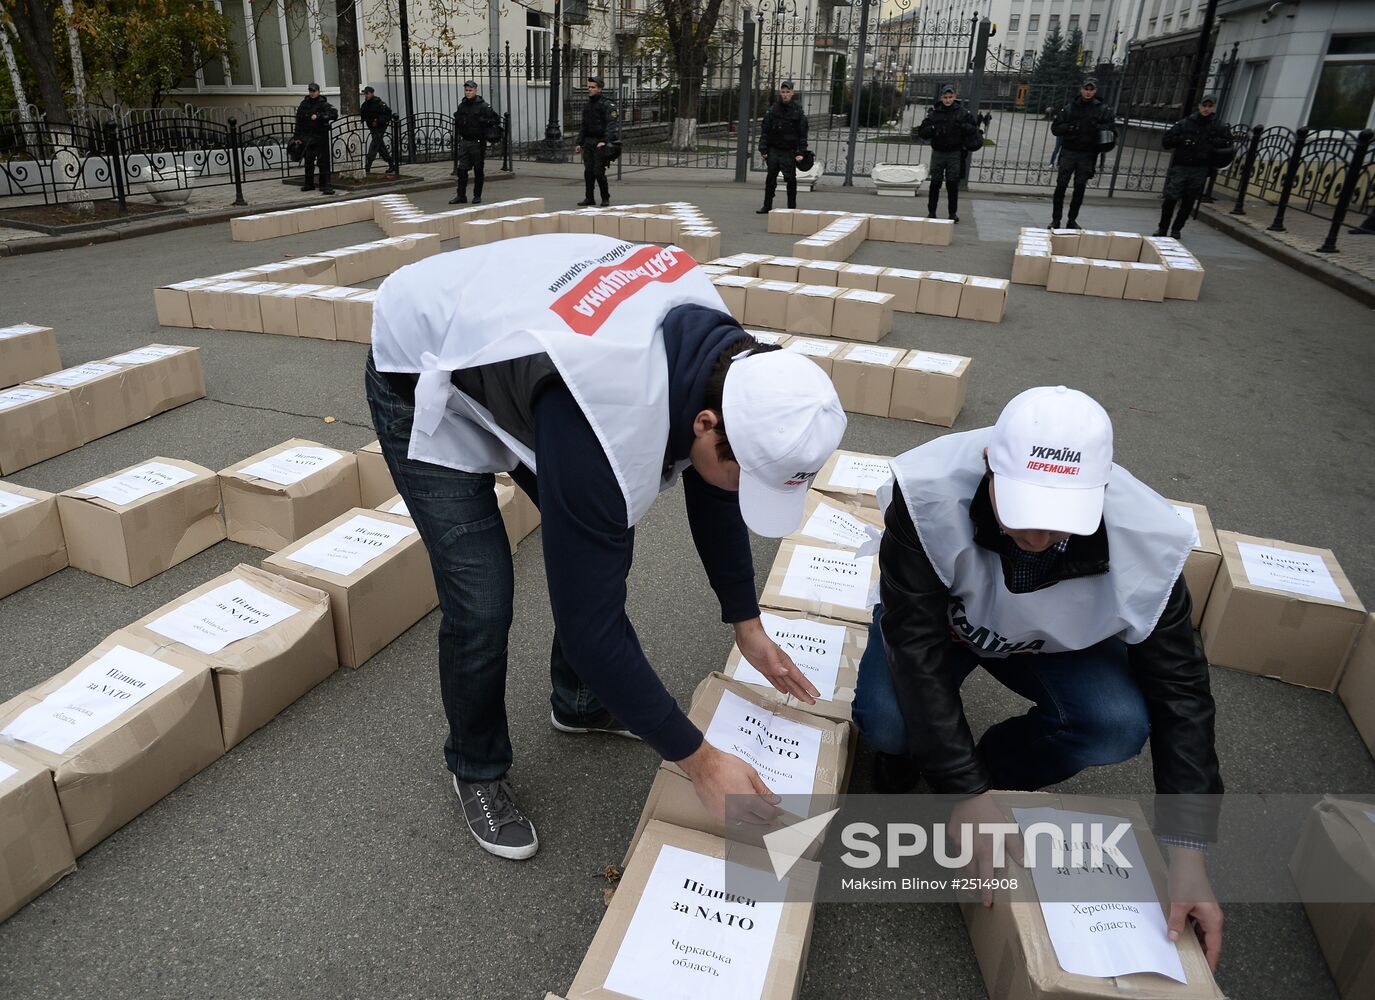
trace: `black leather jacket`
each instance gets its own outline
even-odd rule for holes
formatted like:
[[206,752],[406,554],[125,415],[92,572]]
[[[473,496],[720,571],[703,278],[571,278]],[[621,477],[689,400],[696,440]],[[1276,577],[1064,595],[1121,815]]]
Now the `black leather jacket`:
[[760,153],[766,156],[770,153],[797,153],[807,148],[808,132],[808,119],[795,99],[786,103],[778,99],[765,113],[760,133]]
[[1219,156],[1229,150],[1233,144],[1229,127],[1214,114],[1205,117],[1196,111],[1174,125],[1162,138],[1162,145],[1164,149],[1173,151],[1171,166],[1210,167]]
[[1114,129],[1115,125],[1112,111],[1096,98],[1088,102],[1076,98],[1064,106],[1054,118],[1051,130],[1054,135],[1062,138],[1064,149],[1074,152],[1096,152],[1098,144],[1098,130],[1103,129]]
[[[934,792],[973,795],[992,789],[992,775],[979,753],[961,704],[958,652],[949,619],[950,592],[938,577],[920,541],[899,489],[895,486],[880,551],[882,616],[880,622],[899,705],[906,723],[909,748]],[[1143,642],[1128,647],[1128,663],[1148,706],[1156,793],[1168,794],[1168,808],[1157,808],[1157,830],[1204,841],[1216,839],[1216,798],[1223,790],[1215,748],[1214,730],[1215,708],[1209,685],[1209,668],[1190,621],[1191,603],[1183,578],[1177,580],[1153,632]],[[1074,536],[1041,589],[1062,580],[1106,573],[1110,569],[1105,528],[1092,536]],[[984,477],[969,512],[975,523],[975,544],[998,550],[1000,537]]]
[[602,93],[589,99],[582,112],[581,126],[575,145],[582,146],[604,142],[612,144],[620,142],[619,120],[615,104]]
[[381,131],[389,126],[394,114],[387,104],[374,95],[361,103],[359,110],[359,114],[364,123],[370,130]]
[[972,114],[966,110],[961,102],[955,101],[949,108],[938,102],[928,113],[918,129],[918,136],[928,141],[933,150],[944,152],[964,151],[966,139],[978,132],[978,126]]
[[302,100],[296,112],[296,134],[306,140],[325,140],[328,136],[330,123],[337,120],[339,116],[338,110],[322,95],[312,99],[308,97]]
[[466,97],[459,102],[453,118],[453,124],[456,135],[460,140],[472,142],[477,141],[484,141],[486,127],[501,121],[496,113],[481,96],[476,95],[470,99]]

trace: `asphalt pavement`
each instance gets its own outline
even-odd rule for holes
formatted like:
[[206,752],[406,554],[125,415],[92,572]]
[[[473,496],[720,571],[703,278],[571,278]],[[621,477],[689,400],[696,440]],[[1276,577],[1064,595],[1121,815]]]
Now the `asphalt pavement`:
[[[439,749],[444,736],[434,665],[435,612],[357,671],[341,670],[257,734],[82,858],[79,870],[0,927],[0,995],[10,1000],[61,998],[536,998],[568,986],[603,912],[601,868],[622,858],[658,761],[645,745],[609,737],[559,735],[548,724],[546,661],[552,632],[538,532],[519,547],[508,705],[517,758],[511,777],[543,841],[536,859],[516,864],[482,854],[462,824]],[[1114,417],[1117,461],[1166,496],[1207,504],[1217,527],[1332,548],[1360,594],[1375,601],[1375,543],[1369,530],[1375,358],[1369,309],[1212,229],[1194,224],[1183,239],[1208,269],[1200,302],[1120,303],[1013,285],[1002,325],[899,314],[888,343],[972,356],[968,399],[955,431],[991,424],[1005,401],[1028,385],[1064,383],[1094,394]],[[0,260],[0,320],[54,326],[68,365],[157,341],[202,347],[209,397],[9,477],[19,484],[58,492],[158,454],[221,468],[292,436],[352,450],[373,439],[362,391],[362,346],[229,332],[159,329],[152,304],[153,286],[377,238],[376,226],[361,224],[265,242],[231,243],[227,224],[193,228],[124,242]],[[1335,696],[1215,669],[1219,752],[1229,792],[1375,792],[1375,766]],[[821,906],[812,938],[804,997],[980,998],[986,995],[958,911],[950,905]],[[266,553],[226,541],[132,590],[70,568],[0,602],[0,701],[64,669],[109,633],[240,562],[257,564]],[[724,664],[731,640],[692,549],[680,492],[661,497],[639,529],[628,609],[651,661],[683,703],[703,674]],[[1220,983],[1232,998],[1328,998],[1337,996],[1300,906],[1230,906]],[[1045,199],[968,197],[953,247],[865,243],[852,261],[1007,277],[1017,227],[1049,221]],[[757,189],[723,183],[620,185],[613,194],[620,203],[689,199],[720,224],[725,251],[787,252],[791,238],[766,234]],[[851,415],[844,448],[893,455],[946,432],[933,426]],[[1124,795],[1152,790],[1149,753],[1124,764],[1079,775],[1061,790]],[[1093,228],[1151,231],[1154,201],[1090,203],[1080,220]],[[974,731],[1019,709],[1019,699],[979,674],[964,689]],[[544,195],[550,208],[571,207],[582,194],[576,181],[525,177],[489,186],[489,198]],[[904,212],[920,205],[826,183],[803,206]],[[756,571],[762,584],[778,543],[755,538]],[[854,791],[869,789],[867,755],[855,769]],[[448,192],[414,195],[421,207],[439,209]]]

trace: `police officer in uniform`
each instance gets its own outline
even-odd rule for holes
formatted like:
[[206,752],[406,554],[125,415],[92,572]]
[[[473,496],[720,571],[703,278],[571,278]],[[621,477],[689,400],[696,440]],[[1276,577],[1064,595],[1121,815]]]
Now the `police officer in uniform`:
[[765,113],[760,131],[760,152],[767,165],[764,206],[755,214],[767,214],[772,208],[779,173],[784,174],[787,196],[787,207],[794,210],[797,206],[797,165],[807,147],[808,131],[808,119],[798,104],[794,103],[794,81],[786,80],[780,84],[778,99]]
[[386,162],[388,174],[394,175],[399,172],[399,166],[389,150],[386,140],[388,129],[394,117],[394,113],[385,102],[376,96],[374,87],[367,86],[362,89],[363,100],[359,108],[359,115],[369,132],[370,137],[365,160],[365,172],[370,172],[374,160],[379,156]]
[[585,198],[577,204],[584,207],[594,205],[594,184],[599,188],[602,208],[610,204],[608,180],[606,170],[612,148],[620,142],[620,128],[617,110],[613,102],[603,94],[604,82],[600,76],[590,76],[587,85],[588,101],[583,109],[580,129],[575,147],[575,154],[581,154],[584,167]]
[[928,201],[928,217],[936,217],[941,185],[946,185],[950,219],[957,223],[958,186],[962,175],[966,144],[971,137],[978,134],[978,126],[972,114],[958,101],[956,88],[950,83],[942,87],[938,104],[930,110],[918,129],[918,136],[928,141],[932,149]]
[[1083,80],[1078,97],[1067,104],[1056,114],[1051,127],[1052,134],[1063,140],[1058,162],[1058,175],[1053,197],[1051,228],[1060,228],[1066,190],[1072,178],[1074,186],[1067,222],[1069,228],[1079,228],[1077,217],[1089,181],[1095,173],[1098,158],[1102,150],[1100,132],[1115,130],[1113,113],[1097,98],[1097,78],[1088,77]]
[[[1106,411],[1088,395],[1062,386],[1029,388],[1007,404],[994,427],[947,435],[891,460],[893,478],[879,496],[887,514],[879,555],[881,596],[859,672],[853,712],[859,730],[880,755],[875,776],[882,791],[908,791],[923,776],[933,792],[960,797],[951,816],[955,823],[1005,821],[988,790],[1033,790],[1064,781],[1085,768],[1128,760],[1151,741],[1157,834],[1170,847],[1171,933],[1183,933],[1192,917],[1214,968],[1221,948],[1222,915],[1205,874],[1206,844],[1216,838],[1220,793],[1209,668],[1191,624],[1191,601],[1181,572],[1192,546],[1192,531],[1166,500],[1112,462],[1112,426]],[[961,703],[960,686],[979,667],[1033,704],[1028,712],[994,724],[976,741]],[[974,849],[978,876],[992,877],[990,845],[983,841]]]
[[319,83],[311,82],[308,86],[308,96],[299,104],[295,118],[295,135],[303,140],[305,178],[301,191],[315,190],[315,170],[318,162],[321,194],[334,195],[330,177],[331,155],[329,135],[330,124],[339,118],[338,110],[320,93]]
[[1155,237],[1170,235],[1178,239],[1189,215],[1203,193],[1211,168],[1223,165],[1234,147],[1228,125],[1216,118],[1217,101],[1213,94],[1204,94],[1197,111],[1176,123],[1162,138],[1162,148],[1174,151],[1165,182],[1161,216]]
[[469,80],[464,83],[464,97],[455,111],[453,120],[457,178],[457,194],[448,204],[467,204],[467,184],[469,170],[474,174],[474,191],[473,204],[480,204],[484,181],[485,150],[488,132],[501,121],[496,113],[478,93],[476,81]]

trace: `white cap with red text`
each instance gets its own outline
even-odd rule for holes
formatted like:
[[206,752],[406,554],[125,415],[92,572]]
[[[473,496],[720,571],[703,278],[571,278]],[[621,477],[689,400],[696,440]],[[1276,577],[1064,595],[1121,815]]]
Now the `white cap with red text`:
[[1085,393],[1062,386],[1030,388],[1012,399],[999,416],[988,444],[988,464],[994,475],[994,498],[999,521],[1009,529],[1055,531],[1081,535],[1093,534],[1101,522],[1105,491],[1112,466],[1113,433],[1110,418],[1102,406]]
[[722,405],[726,437],[741,468],[739,499],[742,516],[750,529],[764,537],[781,537],[795,531],[801,524],[808,486],[841,441],[848,421],[828,375],[814,362],[801,354],[772,351],[736,359],[729,367],[724,384]]

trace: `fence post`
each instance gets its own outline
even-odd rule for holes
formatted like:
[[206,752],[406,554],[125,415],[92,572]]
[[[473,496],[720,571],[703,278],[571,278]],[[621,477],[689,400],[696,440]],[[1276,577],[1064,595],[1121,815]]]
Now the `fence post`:
[[1366,155],[1375,133],[1367,128],[1359,132],[1356,145],[1334,213],[1333,219],[1325,240],[1317,251],[1324,253],[1337,253],[1336,239],[1353,196]]
[[1244,161],[1235,205],[1229,214],[1238,215],[1245,215],[1244,200],[1254,168],[1258,153],[1258,148],[1264,129],[1263,125],[1255,125],[1251,131],[1251,138]]
[[123,216],[127,215],[127,197],[124,159],[118,126],[108,120],[104,125],[105,146],[110,158],[110,167],[115,196],[119,207],[119,214]]
[[[991,21],[985,17],[978,20],[976,30],[971,68],[971,81],[967,101],[967,109],[977,118],[981,95],[985,64],[987,59],[989,38],[991,34]],[[967,191],[969,178],[972,168],[972,153],[966,151],[962,157],[961,184]]]
[[1301,163],[1302,153],[1309,131],[1307,125],[1298,129],[1286,172],[1276,214],[1272,223],[1266,230],[1274,232],[1286,232],[1283,222],[1293,186]]
[[508,111],[503,113],[503,124],[502,167],[503,171],[511,171],[512,167],[511,158],[511,140],[510,136],[511,120],[511,113]]
[[243,194],[243,166],[241,152],[241,138],[238,128],[237,118],[231,116],[227,121],[228,129],[228,140],[230,148],[230,165],[235,187],[235,195],[234,206],[244,206],[248,205]]
[[871,3],[878,0],[856,0],[861,6],[861,19],[856,64],[853,79],[853,88],[848,137],[848,145],[843,186],[848,187],[853,186],[854,163],[858,138],[859,118],[864,75],[864,62],[868,37],[869,14]]
[[752,118],[750,107],[753,84],[753,64],[755,24],[748,7],[744,14],[742,29],[738,103],[739,124],[737,130],[735,173],[734,182],[746,183],[748,174],[750,149],[749,143]]

